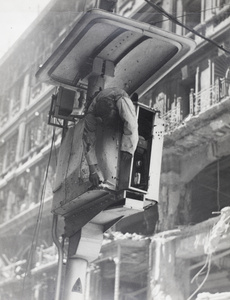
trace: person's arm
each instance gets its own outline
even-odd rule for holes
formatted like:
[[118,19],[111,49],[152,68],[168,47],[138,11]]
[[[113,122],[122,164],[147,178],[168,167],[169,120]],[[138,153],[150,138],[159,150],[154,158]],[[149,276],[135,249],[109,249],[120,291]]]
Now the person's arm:
[[[121,151],[125,153],[130,153],[128,154],[133,155],[136,149],[139,137],[138,134],[138,123],[134,105],[133,104],[131,100],[127,97],[122,96],[117,102],[117,106],[118,108],[119,114],[124,123],[123,132],[121,143]],[[122,156],[126,157],[125,155]]]

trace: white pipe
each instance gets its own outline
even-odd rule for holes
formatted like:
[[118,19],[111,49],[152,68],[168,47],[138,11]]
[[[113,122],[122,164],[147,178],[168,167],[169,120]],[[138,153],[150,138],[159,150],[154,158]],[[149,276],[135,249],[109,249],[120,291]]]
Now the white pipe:
[[57,233],[57,229],[58,215],[53,214],[52,233],[52,237],[55,244],[57,248],[58,252],[58,270],[56,284],[55,296],[55,300],[60,300],[61,282],[62,277],[63,261],[63,251],[62,246],[58,239]]

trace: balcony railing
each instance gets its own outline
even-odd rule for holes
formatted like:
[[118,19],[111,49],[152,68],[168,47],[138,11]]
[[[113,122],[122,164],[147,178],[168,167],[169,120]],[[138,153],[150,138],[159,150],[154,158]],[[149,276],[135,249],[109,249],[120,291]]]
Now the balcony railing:
[[[0,274],[0,285],[8,281],[13,281],[13,280],[22,278],[25,276],[27,265],[27,260],[23,259],[24,260],[19,260],[15,262],[12,262],[5,266],[1,267]],[[47,265],[45,264],[56,263],[57,261],[57,252],[55,244],[45,249],[42,245],[38,247],[37,248],[33,256],[33,261],[31,266],[32,270],[36,271],[37,268],[41,267]]]
[[218,79],[215,84],[196,93],[195,94],[194,89],[190,89],[189,102],[189,114],[184,113],[182,103],[183,99],[180,97],[176,98],[171,105],[171,109],[165,113],[162,117],[166,122],[166,133],[169,133],[175,130],[178,126],[183,125],[183,122],[189,117],[196,116],[201,113],[207,110],[216,104],[220,102],[224,98],[230,95],[230,81],[227,77],[222,79]]
[[166,132],[170,132],[174,130],[175,128],[181,124],[183,118],[182,117],[183,113],[181,107],[181,103],[182,99],[181,97],[177,97],[179,98],[175,99],[171,106],[171,109],[168,111],[162,116],[163,118],[166,122]]

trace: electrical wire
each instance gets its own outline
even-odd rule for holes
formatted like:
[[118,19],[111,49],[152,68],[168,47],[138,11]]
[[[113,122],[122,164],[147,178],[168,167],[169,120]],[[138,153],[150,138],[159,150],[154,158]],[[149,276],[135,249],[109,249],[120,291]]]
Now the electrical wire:
[[21,299],[24,300],[25,284],[26,279],[28,276],[33,259],[33,257],[35,250],[37,246],[38,239],[38,235],[40,230],[41,221],[42,217],[44,204],[45,194],[46,185],[48,176],[48,172],[51,160],[53,145],[54,145],[55,133],[55,127],[53,130],[53,134],[51,144],[48,161],[47,164],[45,172],[44,181],[42,187],[40,201],[39,212],[38,210],[37,221],[34,230],[32,241],[28,258],[27,263],[26,269],[23,280],[22,293]]
[[[175,17],[175,19],[179,19],[182,18],[192,15],[202,14],[200,13],[205,12],[215,9],[220,7],[218,6],[214,6],[216,7],[211,8],[198,11],[193,11],[195,12],[188,13]],[[163,20],[161,20],[154,23],[153,25],[161,23],[166,22],[169,20],[167,19]],[[230,9],[230,5],[228,5],[229,7]],[[175,13],[174,11],[173,13]]]
[[161,7],[147,0],[145,0],[145,1],[159,12],[163,15],[167,17],[168,19],[172,21],[176,24],[182,27],[196,35],[210,43],[214,45],[223,51],[229,54],[230,54],[230,51],[229,51],[223,47],[224,46],[218,44],[212,40],[204,36],[197,31],[183,24],[175,18],[175,17],[168,13]]
[[[205,276],[203,280],[196,290],[191,294],[193,295],[188,296],[190,297],[186,299],[189,300],[191,300],[197,293],[202,287],[206,281],[210,273],[211,265],[211,255],[210,253],[207,257],[207,265],[206,263],[205,266],[206,268],[206,264],[207,266],[207,271]],[[201,269],[202,271],[204,268],[204,267]],[[200,270],[198,273],[200,274]]]
[[55,163],[55,167],[57,167],[58,157],[57,150],[57,148],[54,142],[54,149]]

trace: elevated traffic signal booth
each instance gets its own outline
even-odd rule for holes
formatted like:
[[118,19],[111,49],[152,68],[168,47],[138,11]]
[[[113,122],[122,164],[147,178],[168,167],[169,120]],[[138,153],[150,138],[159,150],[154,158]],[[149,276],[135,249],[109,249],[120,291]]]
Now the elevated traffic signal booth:
[[[164,123],[158,112],[138,101],[134,103],[138,117],[139,133],[139,142],[134,156],[129,161],[122,161],[120,152],[121,132],[117,127],[111,128],[105,128],[98,126],[96,136],[96,152],[101,180],[99,187],[94,187],[90,181],[88,168],[84,156],[82,137],[84,128],[84,116],[86,109],[90,104],[95,93],[101,90],[115,87],[125,90],[132,99],[135,94],[140,97],[158,82],[181,62],[194,48],[194,42],[184,38],[162,30],[156,27],[97,9],[93,9],[79,16],[75,26],[58,48],[38,71],[37,77],[42,81],[59,86],[58,94],[53,95],[49,117],[49,124],[63,127],[63,139],[60,147],[54,193],[52,210],[54,214],[64,216],[66,225],[65,233],[70,239],[67,275],[66,299],[76,296],[75,291],[79,292],[84,285],[84,272],[87,262],[97,258],[102,240],[102,233],[121,218],[142,211],[158,202],[159,184],[164,128]],[[74,264],[78,265],[77,272]]]

